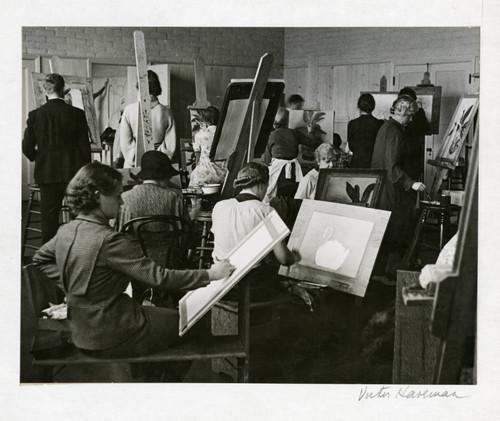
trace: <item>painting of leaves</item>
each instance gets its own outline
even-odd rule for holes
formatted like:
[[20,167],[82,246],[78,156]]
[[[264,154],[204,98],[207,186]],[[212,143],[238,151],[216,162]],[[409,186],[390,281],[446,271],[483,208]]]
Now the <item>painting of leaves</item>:
[[386,170],[378,169],[333,169],[321,169],[319,172],[318,181],[315,198],[317,200],[347,204],[371,208],[376,208],[380,199]]
[[316,127],[327,133],[322,135],[324,142],[333,143],[334,119],[334,110],[329,110],[289,110],[289,126],[287,127],[294,129],[301,128],[305,131],[308,124],[316,125]]
[[368,206],[370,197],[376,185],[375,183],[370,184],[365,188],[361,197],[360,196],[360,186],[356,184],[354,187],[346,180],[346,191],[353,204],[364,206]]

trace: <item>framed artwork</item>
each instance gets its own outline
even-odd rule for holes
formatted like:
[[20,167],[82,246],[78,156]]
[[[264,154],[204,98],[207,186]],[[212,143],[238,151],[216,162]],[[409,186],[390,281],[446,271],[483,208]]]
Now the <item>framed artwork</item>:
[[280,266],[279,274],[287,277],[314,283],[326,285],[334,289],[363,297],[365,293],[373,268],[391,213],[387,211],[313,200],[303,200],[300,210],[288,243],[288,248],[297,250],[302,257],[301,261],[289,267]]
[[[101,152],[102,148],[98,128],[98,122],[94,105],[92,86],[92,78],[73,76],[63,76],[65,83],[65,89],[70,91],[65,97],[65,101],[78,108],[82,109],[85,113],[88,126],[92,152]],[[43,86],[46,75],[41,73],[32,73],[33,85],[35,96],[35,103],[37,108],[46,103],[45,91]]]
[[285,224],[280,218],[276,211],[273,211],[258,225],[231,251],[227,257],[232,265],[236,267],[235,271],[227,278],[220,280],[213,281],[205,287],[191,291],[184,296],[179,302],[179,335],[182,336],[205,314],[209,311],[214,304],[219,300],[240,280],[249,272],[252,267],[266,256],[278,242],[284,239],[290,232]]
[[430,164],[453,169],[456,165],[463,145],[464,144],[478,109],[479,101],[478,95],[465,95],[460,100],[454,113],[444,137],[443,142],[434,159],[426,161]]
[[315,197],[316,200],[348,204],[371,208],[377,208],[386,174],[386,170],[370,169],[320,169],[319,174]]
[[335,114],[333,110],[289,110],[289,128],[293,129],[302,128],[306,132],[308,123],[317,124],[322,131],[325,132],[322,136],[323,142],[333,144],[334,128]]
[[[414,90],[417,96],[417,101],[420,107],[424,110],[429,126],[428,135],[439,133],[440,105],[441,105],[441,86],[429,87],[409,87],[409,88]],[[375,118],[386,120],[390,118],[390,109],[393,103],[397,98],[399,92],[361,92],[364,93],[369,93],[375,98],[375,108],[372,114]]]

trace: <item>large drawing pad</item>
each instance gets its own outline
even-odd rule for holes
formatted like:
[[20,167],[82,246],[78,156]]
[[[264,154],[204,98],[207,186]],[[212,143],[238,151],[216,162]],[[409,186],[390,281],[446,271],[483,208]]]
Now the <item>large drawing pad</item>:
[[266,256],[278,242],[282,240],[289,234],[289,230],[279,216],[276,211],[273,211],[242,240],[231,252],[228,257],[229,261],[237,268],[230,277],[220,280],[213,281],[207,286],[190,292],[183,297],[179,302],[179,310],[180,314],[179,325],[179,335],[182,336],[204,315],[211,309],[214,304],[218,301],[240,280],[249,272],[252,267]]
[[362,207],[314,200],[303,200],[299,213],[288,243],[288,248],[298,250],[302,257],[301,261],[289,267],[281,266],[279,272],[283,276],[329,286],[334,289],[360,296],[364,296],[391,212]]

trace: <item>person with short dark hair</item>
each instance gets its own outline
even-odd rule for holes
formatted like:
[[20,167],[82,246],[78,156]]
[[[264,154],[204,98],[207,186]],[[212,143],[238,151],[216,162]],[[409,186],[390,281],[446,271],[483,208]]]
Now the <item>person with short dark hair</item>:
[[341,137],[338,133],[334,133],[333,138],[333,146],[334,156],[332,162],[332,168],[347,168],[351,160],[351,154],[341,149],[342,141]]
[[[162,92],[161,86],[158,76],[154,71],[148,70],[148,82],[151,104],[151,117],[152,133],[154,148],[164,153],[172,160],[176,151],[177,144],[174,117],[170,107],[160,103],[158,97]],[[124,168],[136,167],[136,142],[138,134],[139,101],[125,106],[119,127],[120,129],[119,137],[121,150],[124,158]]]
[[357,105],[360,113],[359,117],[350,121],[347,128],[348,146],[353,153],[349,166],[352,168],[370,168],[375,140],[378,132],[384,121],[373,117],[372,113],[375,108],[375,99],[370,93],[364,93],[359,97]]
[[297,94],[294,94],[290,95],[287,101],[287,107],[292,110],[302,110],[304,105],[305,101],[303,97]]
[[107,358],[140,356],[160,351],[178,342],[179,311],[172,309],[142,306],[135,300],[124,293],[131,280],[166,290],[191,290],[208,285],[210,281],[227,277],[235,269],[226,261],[220,261],[207,270],[170,270],[145,257],[139,244],[127,235],[113,230],[109,224],[110,220],[116,218],[121,204],[122,183],[120,173],[111,167],[95,162],[82,167],[67,186],[67,202],[76,219],[62,226],[56,236],[37,251],[33,259],[34,264],[52,280],[59,280],[66,294],[68,320],[72,335],[72,340],[76,347],[95,357]]
[[57,232],[59,225],[59,213],[67,184],[80,168],[91,161],[91,150],[86,119],[84,111],[65,103],[63,99],[65,83],[63,77],[58,74],[53,73],[47,75],[44,82],[44,88],[48,99],[47,103],[29,113],[22,145],[23,154],[31,161],[35,161],[34,178],[40,189],[41,221],[42,239],[44,243],[50,240]]
[[[233,198],[220,201],[215,205],[212,214],[212,231],[214,235],[214,249],[212,255],[215,262],[227,257],[230,252],[263,220],[274,210],[268,205],[261,202],[265,196],[269,181],[269,170],[266,165],[252,161],[243,166],[233,184],[237,195]],[[262,299],[271,298],[267,295],[277,291],[277,269],[272,269],[264,264],[258,264],[246,275],[251,277],[251,299]],[[288,266],[301,259],[299,255],[289,250],[284,240],[278,243],[273,249],[274,255],[280,264]]]

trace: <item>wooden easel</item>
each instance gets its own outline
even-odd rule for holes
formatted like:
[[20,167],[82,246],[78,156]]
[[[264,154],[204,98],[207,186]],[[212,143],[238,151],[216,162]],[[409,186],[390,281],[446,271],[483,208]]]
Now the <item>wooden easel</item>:
[[151,107],[148,80],[147,69],[146,53],[144,35],[142,31],[134,31],[134,42],[136,61],[137,76],[140,98],[139,107],[138,129],[136,143],[136,166],[140,165],[142,155],[147,151],[154,150],[154,145],[152,136],[151,113]]
[[476,330],[478,247],[478,138],[476,127],[475,139],[465,191],[465,200],[459,225],[457,245],[453,269],[449,277],[438,283],[434,300],[431,330],[432,334],[440,338],[441,343],[437,366],[435,370],[434,383],[441,384],[454,384],[458,383],[466,355],[464,351],[468,340],[475,338]]
[[258,132],[255,128],[259,115],[258,111],[270,73],[275,58],[270,54],[266,53],[261,57],[254,81],[248,101],[243,122],[236,145],[236,149],[230,157],[227,164],[228,172],[221,194],[221,199],[226,199],[233,196],[233,183],[237,175],[237,173],[244,163],[249,162],[253,157],[253,151],[255,147]]
[[205,109],[211,105],[207,98],[206,78],[205,73],[205,62],[201,56],[197,56],[194,60],[195,87],[196,99],[192,106],[188,107],[190,109]]

